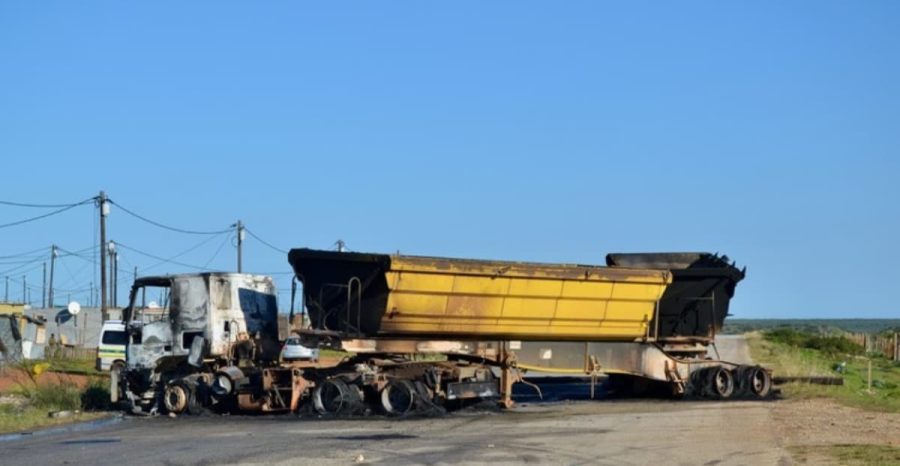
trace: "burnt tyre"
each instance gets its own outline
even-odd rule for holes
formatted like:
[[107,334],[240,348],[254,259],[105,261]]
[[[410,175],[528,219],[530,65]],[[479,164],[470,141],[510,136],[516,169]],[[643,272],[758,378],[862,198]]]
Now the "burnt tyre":
[[349,385],[339,378],[333,378],[322,381],[315,389],[312,395],[314,408],[319,414],[332,416],[353,414],[360,409],[361,403],[361,398],[360,393],[356,388]]
[[415,386],[411,381],[399,379],[390,381],[382,390],[380,394],[380,400],[382,409],[387,415],[396,416],[401,416],[406,415],[412,412],[416,406],[417,390]]
[[110,369],[110,401],[112,405],[116,405],[122,398],[122,380],[123,364],[117,361],[113,363]]
[[745,394],[752,397],[762,399],[768,397],[771,393],[772,385],[772,381],[770,373],[762,367],[758,366],[747,367],[743,374],[743,383],[745,387]]
[[168,413],[181,414],[188,410],[192,397],[192,393],[189,386],[183,382],[179,381],[169,384],[166,388],[163,394],[163,406]]
[[714,367],[705,370],[706,374],[705,395],[709,398],[717,400],[722,400],[731,398],[735,390],[735,381],[731,370],[724,367]]

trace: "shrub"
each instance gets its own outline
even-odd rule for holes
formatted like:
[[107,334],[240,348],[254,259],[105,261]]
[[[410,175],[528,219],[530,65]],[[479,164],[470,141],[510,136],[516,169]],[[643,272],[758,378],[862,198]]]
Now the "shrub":
[[110,399],[109,384],[99,379],[95,379],[90,384],[81,394],[81,406],[86,411],[101,411],[110,409]]
[[52,384],[36,385],[32,387],[22,387],[21,392],[29,401],[29,404],[38,408],[62,410],[75,410],[80,409],[81,403],[81,392],[77,387],[60,383]]
[[764,336],[767,340],[788,345],[790,346],[803,347],[810,334],[803,333],[789,327],[779,327],[765,332]]
[[764,336],[767,340],[796,347],[818,350],[831,355],[844,354],[862,354],[864,351],[863,347],[842,336],[823,336],[809,333],[801,332],[789,327],[781,327],[764,332]]
[[804,347],[818,350],[831,355],[842,354],[861,354],[865,351],[862,346],[857,344],[842,336],[810,336],[803,345]]

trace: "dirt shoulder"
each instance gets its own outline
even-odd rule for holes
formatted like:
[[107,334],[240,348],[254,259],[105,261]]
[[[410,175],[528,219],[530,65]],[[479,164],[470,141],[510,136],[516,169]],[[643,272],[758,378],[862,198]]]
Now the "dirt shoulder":
[[[854,464],[854,458],[841,456],[857,450],[856,446],[867,446],[870,455],[887,452],[888,457],[900,454],[900,413],[890,413],[865,410],[843,405],[833,400],[824,398],[785,400],[778,402],[772,414],[779,437],[798,464]],[[882,463],[877,456],[865,456],[855,464],[890,464],[890,460]]]

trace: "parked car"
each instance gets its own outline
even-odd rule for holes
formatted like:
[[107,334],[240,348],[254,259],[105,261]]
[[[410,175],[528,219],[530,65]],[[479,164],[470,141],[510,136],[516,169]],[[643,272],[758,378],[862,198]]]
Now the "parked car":
[[287,338],[282,349],[281,356],[282,360],[318,360],[319,354],[319,349],[308,347],[303,345],[300,337],[292,336]]

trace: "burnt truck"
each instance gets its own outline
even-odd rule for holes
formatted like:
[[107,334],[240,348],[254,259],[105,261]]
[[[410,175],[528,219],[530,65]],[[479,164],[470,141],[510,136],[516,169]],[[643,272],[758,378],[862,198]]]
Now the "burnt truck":
[[[113,402],[126,401],[135,413],[154,413],[160,410],[173,413],[196,412],[211,405],[216,394],[213,390],[232,392],[236,385],[243,384],[262,387],[262,378],[269,376],[267,369],[274,368],[280,376],[283,371],[277,369],[279,349],[276,295],[272,279],[264,276],[230,273],[203,273],[139,278],[133,284],[128,305],[122,313],[127,336],[125,364],[111,367],[111,397]],[[278,386],[279,381],[268,380],[268,387]],[[259,408],[244,403],[243,409]],[[284,388],[289,395],[291,387],[289,382]],[[224,375],[217,385],[217,377]]]
[[[532,371],[581,375],[592,379],[612,374],[664,384],[675,395],[693,394],[709,398],[766,397],[771,389],[771,373],[765,368],[723,361],[707,353],[726,317],[736,286],[746,273],[722,256],[704,253],[610,254],[605,266],[491,261],[314,250],[293,248],[287,258],[294,272],[288,334],[308,347],[341,350],[344,357],[327,362],[281,360],[275,286],[270,277],[230,273],[205,273],[136,279],[123,317],[128,337],[126,364],[112,369],[112,400],[125,402],[134,413],[191,413],[209,409],[252,411],[295,411],[302,408],[329,415],[377,412],[395,416],[456,406],[468,400],[490,398],[511,407],[513,383],[526,382],[522,375]],[[299,284],[300,316],[292,311]]]

